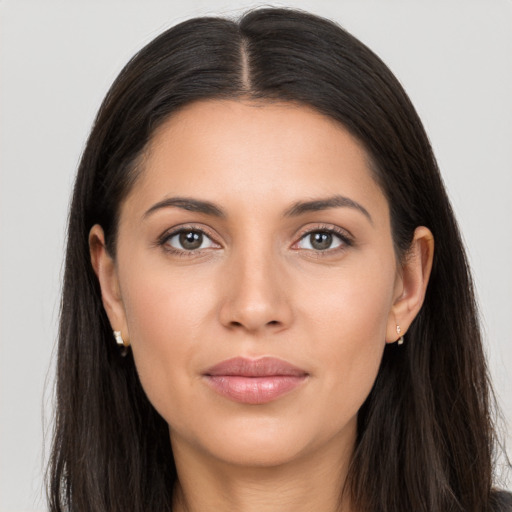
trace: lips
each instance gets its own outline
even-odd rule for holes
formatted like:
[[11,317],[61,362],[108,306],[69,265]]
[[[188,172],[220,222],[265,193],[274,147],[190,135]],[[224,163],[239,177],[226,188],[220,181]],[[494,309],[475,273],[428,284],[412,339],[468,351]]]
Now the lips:
[[208,369],[203,375],[208,385],[219,394],[236,402],[250,404],[263,404],[275,400],[297,388],[309,377],[306,371],[280,359],[270,357],[266,357],[254,360],[240,357],[236,357],[222,362]]

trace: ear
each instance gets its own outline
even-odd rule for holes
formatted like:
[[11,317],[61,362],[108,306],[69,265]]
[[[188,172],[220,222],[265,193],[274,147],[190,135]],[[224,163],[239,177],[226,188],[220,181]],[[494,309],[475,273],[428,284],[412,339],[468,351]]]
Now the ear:
[[96,223],[91,229],[89,235],[89,247],[92,266],[99,281],[102,297],[102,301],[113,331],[121,331],[121,335],[127,344],[129,338],[124,307],[121,296],[116,266],[105,245],[104,233],[102,227]]
[[[416,228],[412,242],[395,284],[395,296],[392,308],[389,315],[386,336],[386,343],[393,343],[406,333],[422,306],[424,299],[432,266],[434,251],[434,237],[428,228],[422,226]],[[400,333],[396,332],[399,325]]]

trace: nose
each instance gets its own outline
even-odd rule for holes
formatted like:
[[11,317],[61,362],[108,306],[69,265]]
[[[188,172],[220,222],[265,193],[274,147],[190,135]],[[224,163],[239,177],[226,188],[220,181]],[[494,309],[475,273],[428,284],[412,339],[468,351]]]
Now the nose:
[[292,309],[289,299],[290,295],[282,262],[268,251],[261,251],[255,252],[252,246],[253,251],[247,251],[243,254],[233,255],[230,262],[222,284],[223,291],[222,295],[223,299],[219,310],[220,322],[229,329],[257,333],[272,331],[276,332],[289,328],[293,317]]

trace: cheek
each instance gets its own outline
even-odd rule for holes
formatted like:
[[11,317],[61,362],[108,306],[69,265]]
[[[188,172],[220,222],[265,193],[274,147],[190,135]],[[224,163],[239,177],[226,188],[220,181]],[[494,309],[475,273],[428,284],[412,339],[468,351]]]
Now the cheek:
[[315,332],[325,332],[325,339],[338,339],[342,342],[362,346],[368,343],[384,343],[388,317],[393,302],[395,271],[391,261],[380,261],[377,257],[366,262],[362,261],[357,265],[350,265],[316,278],[313,282],[305,282],[300,291],[303,298],[298,304],[301,309],[300,316],[311,319]]
[[155,349],[164,349],[173,340],[188,335],[188,339],[200,323],[204,322],[206,311],[211,310],[214,296],[210,286],[212,276],[188,267],[174,268],[162,258],[135,257],[131,264],[125,266],[125,272],[119,278],[127,285],[122,288],[123,301],[131,338],[136,345],[153,345]]
[[385,344],[386,331],[389,313],[393,302],[394,268],[389,264],[382,264],[377,261],[365,267],[365,271],[340,272],[338,276],[324,281],[317,282],[315,288],[309,286],[310,293],[303,292],[305,309],[301,316],[310,320],[302,326],[308,331],[307,338],[317,340],[313,349],[319,362],[318,372],[324,372],[325,395],[335,409],[341,407],[355,414],[366,398],[372,387],[379,369]]
[[212,311],[212,293],[188,279],[153,269],[152,271],[139,272],[140,278],[134,277],[123,292],[123,297],[133,354],[141,383],[150,401],[160,414],[167,419],[169,411],[186,410],[188,405],[177,390],[190,388],[197,377],[192,368],[201,342],[199,332]]

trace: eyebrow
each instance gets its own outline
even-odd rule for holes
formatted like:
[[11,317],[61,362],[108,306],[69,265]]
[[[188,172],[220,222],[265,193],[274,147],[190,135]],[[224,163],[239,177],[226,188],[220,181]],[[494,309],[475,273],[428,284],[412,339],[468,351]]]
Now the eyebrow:
[[[335,195],[330,197],[306,201],[300,201],[295,203],[284,213],[284,217],[295,217],[310,212],[322,211],[327,209],[345,207],[352,208],[364,214],[373,226],[373,220],[367,209],[357,202],[347,197],[340,195]],[[183,209],[189,211],[201,213],[212,216],[222,218],[226,217],[224,211],[218,206],[211,202],[187,197],[170,197],[162,200],[155,204],[144,213],[143,217],[144,219],[153,213],[161,209],[172,207]]]
[[163,208],[174,207],[183,209],[189,211],[201,213],[217,217],[225,217],[224,212],[217,206],[211,202],[185,197],[174,197],[170,198],[167,198],[155,204],[144,213],[143,217],[144,219],[153,213]]
[[373,220],[368,210],[359,203],[347,197],[340,195],[335,195],[330,197],[308,201],[301,201],[293,204],[285,213],[285,217],[293,217],[301,215],[305,213],[320,211],[333,208],[346,207],[354,209],[364,214],[373,226]]

